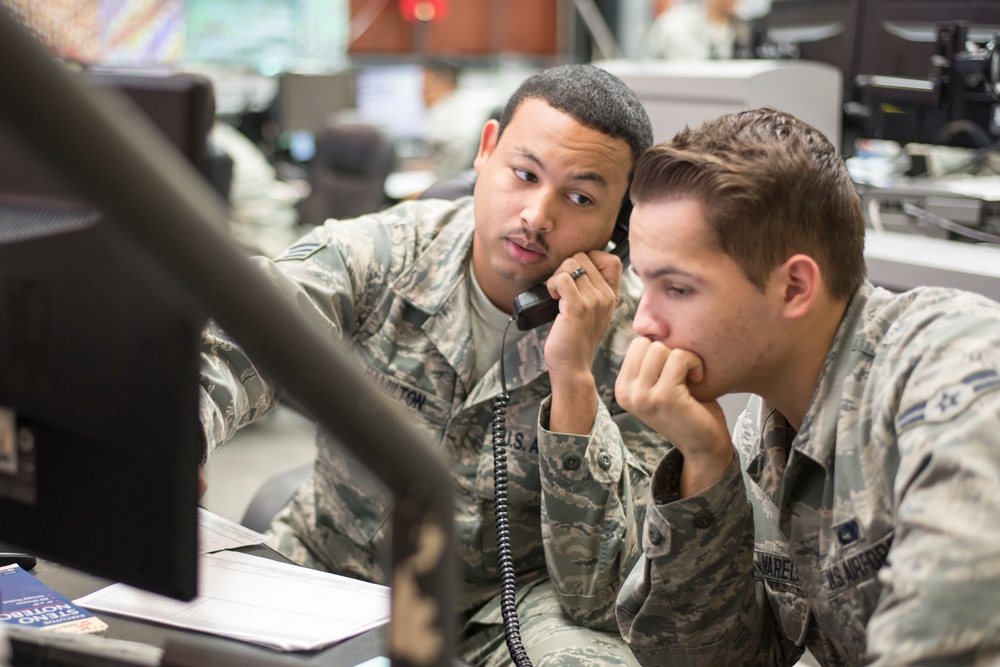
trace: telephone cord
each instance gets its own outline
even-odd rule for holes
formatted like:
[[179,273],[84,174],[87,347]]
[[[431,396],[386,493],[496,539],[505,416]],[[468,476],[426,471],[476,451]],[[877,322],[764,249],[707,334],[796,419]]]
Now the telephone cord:
[[511,657],[516,667],[533,667],[521,640],[519,623],[515,602],[515,576],[511,551],[508,513],[505,415],[509,397],[505,380],[503,353],[504,341],[511,322],[516,321],[512,316],[504,330],[501,344],[500,367],[501,394],[494,398],[492,409],[492,441],[494,460],[494,506],[497,541],[497,555],[501,586],[500,601],[506,643]]

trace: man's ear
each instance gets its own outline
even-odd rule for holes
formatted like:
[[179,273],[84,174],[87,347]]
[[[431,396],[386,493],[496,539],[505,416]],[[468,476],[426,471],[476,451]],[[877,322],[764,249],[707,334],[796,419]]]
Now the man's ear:
[[486,161],[492,154],[496,148],[499,136],[499,122],[491,118],[484,126],[477,155],[474,161],[474,167],[477,172],[480,172]]
[[783,314],[790,319],[798,319],[808,314],[816,302],[823,288],[823,280],[820,268],[813,258],[804,254],[795,254],[783,263],[779,269],[779,274],[784,291]]

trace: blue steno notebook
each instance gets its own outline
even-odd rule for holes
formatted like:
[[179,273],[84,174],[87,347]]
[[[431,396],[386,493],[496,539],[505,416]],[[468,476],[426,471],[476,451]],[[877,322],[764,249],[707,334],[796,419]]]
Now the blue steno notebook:
[[18,565],[0,566],[0,622],[16,625],[20,627],[36,628],[62,632],[104,635],[107,630],[107,624],[85,609],[75,604],[62,594],[54,590]]

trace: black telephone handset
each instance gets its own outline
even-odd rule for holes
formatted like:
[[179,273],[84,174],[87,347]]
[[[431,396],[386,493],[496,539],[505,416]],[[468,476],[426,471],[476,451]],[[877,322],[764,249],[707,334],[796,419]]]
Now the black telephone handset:
[[[558,301],[552,298],[545,283],[539,283],[518,295],[514,301],[514,321],[519,330],[524,331],[532,329],[554,320],[559,310]],[[628,261],[628,215],[620,215],[611,239],[612,248],[611,253],[619,257],[626,266]]]

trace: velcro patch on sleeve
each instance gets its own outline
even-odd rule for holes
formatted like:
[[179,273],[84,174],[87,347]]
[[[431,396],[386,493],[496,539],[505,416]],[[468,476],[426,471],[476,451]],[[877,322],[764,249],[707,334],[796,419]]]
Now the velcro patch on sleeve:
[[303,260],[308,258],[326,246],[326,244],[313,241],[303,241],[290,247],[277,256],[273,261]]

